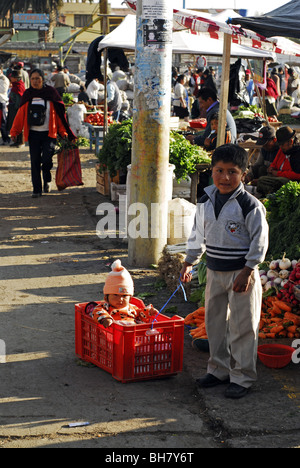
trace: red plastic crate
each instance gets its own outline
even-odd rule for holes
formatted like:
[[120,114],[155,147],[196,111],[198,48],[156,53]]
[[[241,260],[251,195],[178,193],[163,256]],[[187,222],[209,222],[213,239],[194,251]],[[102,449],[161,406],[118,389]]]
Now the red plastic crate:
[[111,374],[115,379],[124,383],[175,375],[182,370],[183,360],[184,328],[184,319],[176,315],[170,318],[161,314],[157,316],[153,328],[160,333],[149,335],[145,333],[151,329],[152,324],[138,324],[130,326],[113,323],[109,328],[105,328],[93,320],[90,316],[85,314],[86,303],[75,304],[75,350],[77,355],[85,361],[90,362]]

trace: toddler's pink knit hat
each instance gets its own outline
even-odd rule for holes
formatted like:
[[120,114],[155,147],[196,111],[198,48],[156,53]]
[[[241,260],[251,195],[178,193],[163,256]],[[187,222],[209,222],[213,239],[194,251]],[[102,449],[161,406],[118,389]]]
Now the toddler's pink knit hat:
[[103,289],[104,294],[125,294],[133,296],[134,292],[134,288],[133,281],[130,274],[121,264],[121,260],[116,260],[111,266],[112,271],[108,275],[104,287],[104,291]]

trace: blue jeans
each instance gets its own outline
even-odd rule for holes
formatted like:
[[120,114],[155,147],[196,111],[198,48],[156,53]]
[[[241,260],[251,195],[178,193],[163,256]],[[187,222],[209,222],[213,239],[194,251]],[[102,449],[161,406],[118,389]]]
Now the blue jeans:
[[42,132],[30,130],[29,134],[29,138],[28,138],[31,162],[31,173],[33,188],[33,193],[42,193],[42,176],[43,178],[44,188],[47,183],[51,182],[51,170],[53,166],[53,162],[52,160],[55,149],[56,140],[48,137],[48,132],[40,131]]

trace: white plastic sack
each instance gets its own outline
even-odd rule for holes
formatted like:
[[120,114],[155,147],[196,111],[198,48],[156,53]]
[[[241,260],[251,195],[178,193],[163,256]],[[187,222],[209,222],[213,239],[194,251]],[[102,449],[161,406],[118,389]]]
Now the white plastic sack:
[[121,79],[116,82],[116,83],[119,89],[123,91],[126,91],[128,89],[129,85],[128,81],[125,79]]
[[128,89],[127,91],[126,89],[126,95],[128,100],[133,100],[134,98],[134,91]]
[[79,93],[80,89],[80,85],[75,83],[71,83],[67,88],[67,93]]
[[76,136],[80,136],[82,137],[89,138],[89,135],[87,127],[82,124],[82,123],[84,119],[84,115],[86,112],[86,107],[82,104],[75,104],[71,106],[70,106],[67,111],[69,124],[71,129]]
[[191,179],[188,175],[186,179],[179,182],[174,177],[173,184],[173,197],[176,198],[190,198],[191,190]]
[[196,210],[196,205],[193,204],[184,199],[178,198],[169,201],[168,212],[168,245],[173,245],[182,243],[186,243],[191,233],[193,227]]
[[128,111],[130,107],[129,101],[127,100],[122,102],[122,106],[121,110],[126,111]]
[[123,79],[121,80],[126,79],[126,73],[121,70],[116,70],[112,75],[112,81],[118,82],[116,81]]
[[98,91],[98,102],[100,102],[100,103],[104,101],[105,94],[104,91]]
[[291,109],[293,107],[294,103],[294,98],[290,99],[285,99],[284,95],[279,102],[277,108],[278,112],[281,109]]

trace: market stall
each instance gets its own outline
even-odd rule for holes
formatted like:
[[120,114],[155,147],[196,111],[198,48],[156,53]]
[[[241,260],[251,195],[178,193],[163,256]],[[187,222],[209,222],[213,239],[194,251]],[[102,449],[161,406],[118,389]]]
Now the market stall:
[[[173,53],[182,54],[202,54],[221,57],[223,53],[223,41],[217,41],[210,37],[192,34],[188,31],[178,31],[173,33]],[[135,15],[127,15],[119,26],[106,36],[98,43],[98,51],[111,47],[129,50],[135,50],[136,44],[136,19]],[[271,52],[251,47],[244,46],[239,44],[232,44],[231,56],[235,58],[239,57],[260,59],[275,59],[275,54]]]
[[[239,22],[239,18],[237,18],[237,26],[216,20],[209,15],[201,12],[201,13],[184,9],[173,9],[173,30],[189,30],[195,34],[204,33],[213,38],[223,42],[222,79],[222,84],[220,102],[220,120],[224,122],[228,101],[229,75],[229,61],[231,54],[231,50],[234,44],[243,44],[258,49],[273,52],[279,55],[291,53],[276,46],[277,41],[271,37],[268,38],[261,34],[248,29],[241,29]],[[221,130],[218,134],[218,145],[224,142],[224,127],[221,123]],[[126,0],[126,3],[132,11],[136,12],[136,0]],[[293,0],[292,4],[299,3],[299,0]],[[294,11],[297,11],[295,6]]]
[[[222,57],[224,50],[224,42],[222,36],[219,40],[204,34],[193,34],[191,30],[179,31],[173,32],[173,40],[172,45],[173,53],[180,54],[200,55],[204,54],[210,56]],[[136,44],[136,15],[127,15],[121,24],[113,31],[106,36],[99,42],[98,47],[99,52],[106,49],[114,48],[118,48],[126,50],[135,50]],[[275,60],[276,56],[273,52],[253,47],[249,47],[238,43],[231,44],[230,56],[226,62],[230,65],[230,57],[234,58],[238,58],[242,57],[248,60]]]

